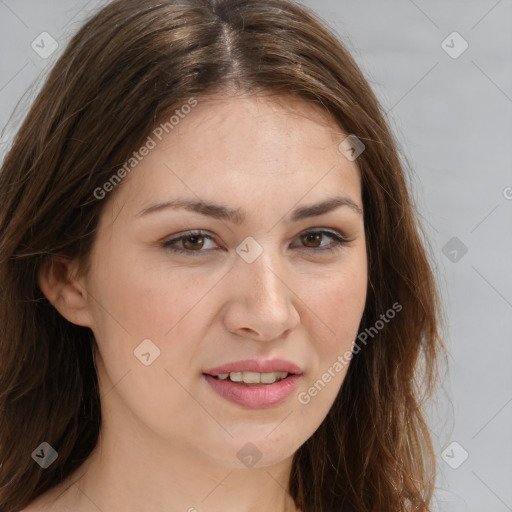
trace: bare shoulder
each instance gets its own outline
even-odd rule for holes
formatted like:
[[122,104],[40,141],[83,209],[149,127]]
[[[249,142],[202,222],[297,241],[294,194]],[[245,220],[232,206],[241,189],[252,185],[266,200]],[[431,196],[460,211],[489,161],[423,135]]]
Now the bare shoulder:
[[64,512],[64,508],[59,508],[58,504],[45,499],[45,495],[43,494],[30,503],[26,508],[20,510],[19,512]]
[[73,486],[74,485],[65,487],[59,485],[43,493],[34,500],[25,508],[18,512],[69,512],[77,510],[71,505],[71,500],[77,494],[71,491]]
[[52,511],[53,512],[52,508],[49,508],[48,503],[43,499],[41,499],[45,496],[43,495],[38,498],[37,498],[33,501],[25,508],[20,510],[19,512],[48,512]]
[[52,511],[53,512],[54,509],[50,508],[42,503],[40,503],[37,499],[31,503],[25,508],[22,509],[18,512],[48,512]]

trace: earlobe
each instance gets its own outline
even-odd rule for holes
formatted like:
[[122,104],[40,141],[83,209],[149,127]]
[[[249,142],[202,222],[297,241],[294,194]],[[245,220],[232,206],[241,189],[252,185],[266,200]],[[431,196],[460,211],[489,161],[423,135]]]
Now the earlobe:
[[61,257],[53,257],[42,265],[38,274],[38,283],[41,290],[46,297],[62,316],[72,323],[83,326],[92,327],[88,301],[87,300],[87,292],[81,280],[75,277],[76,263],[75,261]]

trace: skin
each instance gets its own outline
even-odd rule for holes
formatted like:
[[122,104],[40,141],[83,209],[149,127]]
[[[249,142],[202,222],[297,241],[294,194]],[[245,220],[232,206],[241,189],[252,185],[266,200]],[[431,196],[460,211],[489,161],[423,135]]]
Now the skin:
[[[61,259],[40,271],[39,287],[68,321],[91,328],[97,341],[96,362],[101,393],[103,421],[98,447],[76,472],[24,510],[108,511],[271,512],[297,510],[286,490],[294,453],[319,427],[333,403],[345,376],[347,365],[306,405],[297,400],[354,342],[365,305],[367,281],[367,263],[363,215],[345,205],[319,216],[292,223],[290,211],[339,195],[349,198],[362,210],[361,183],[356,161],[349,161],[337,148],[346,135],[320,107],[288,97],[221,96],[199,99],[198,105],[165,137],[107,197],[93,249],[91,271],[87,276],[76,276],[77,262]],[[304,371],[296,391],[279,406],[251,410],[229,402],[215,393],[201,376],[204,369],[251,357],[288,359]],[[243,210],[247,219],[240,225],[184,210],[165,210],[137,218],[136,213],[152,204],[175,198],[203,199]],[[173,246],[203,252],[197,256],[173,253],[161,243],[191,230],[204,230],[212,239],[183,239]],[[146,367],[134,355],[134,349],[147,337],[160,349],[160,356]],[[250,265],[236,253],[236,247],[250,235],[264,250]],[[336,244],[328,234],[316,239],[300,236],[306,231],[323,229],[340,232],[349,241],[330,252],[320,248]],[[261,451],[261,460],[248,469],[235,454],[249,441]]]

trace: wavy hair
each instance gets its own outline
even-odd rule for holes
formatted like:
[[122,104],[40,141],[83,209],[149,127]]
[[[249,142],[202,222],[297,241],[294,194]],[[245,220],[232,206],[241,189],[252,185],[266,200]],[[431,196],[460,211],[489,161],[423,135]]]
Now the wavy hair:
[[[96,445],[101,425],[101,405],[92,349],[95,342],[91,329],[70,323],[57,312],[38,287],[38,272],[58,254],[77,259],[86,274],[100,214],[107,203],[96,198],[93,190],[103,186],[157,125],[191,97],[238,92],[286,95],[315,104],[328,112],[346,133],[355,134],[367,146],[357,160],[361,176],[368,263],[368,293],[359,332],[370,329],[381,314],[398,302],[403,308],[352,360],[338,397],[321,425],[294,455],[288,491],[303,512],[368,512],[429,511],[434,487],[435,457],[423,411],[423,400],[432,395],[438,380],[438,361],[444,347],[440,334],[440,310],[438,293],[424,237],[407,184],[406,170],[380,104],[351,55],[331,29],[308,8],[288,0],[114,0],[92,16],[73,37],[54,66],[14,138],[0,171],[0,478],[0,511],[14,512],[26,506],[37,497],[63,480],[85,461]],[[50,468],[43,470],[32,460],[31,453],[44,439],[60,454]]]

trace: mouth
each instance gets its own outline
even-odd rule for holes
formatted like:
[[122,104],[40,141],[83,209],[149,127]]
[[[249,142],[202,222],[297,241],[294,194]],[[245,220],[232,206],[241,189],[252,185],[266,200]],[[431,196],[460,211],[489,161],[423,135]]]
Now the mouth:
[[210,386],[212,390],[223,398],[240,406],[256,409],[276,406],[288,398],[294,391],[302,377],[302,370],[296,365],[288,361],[278,359],[268,360],[253,359],[231,363],[212,369],[203,372],[203,377]]

